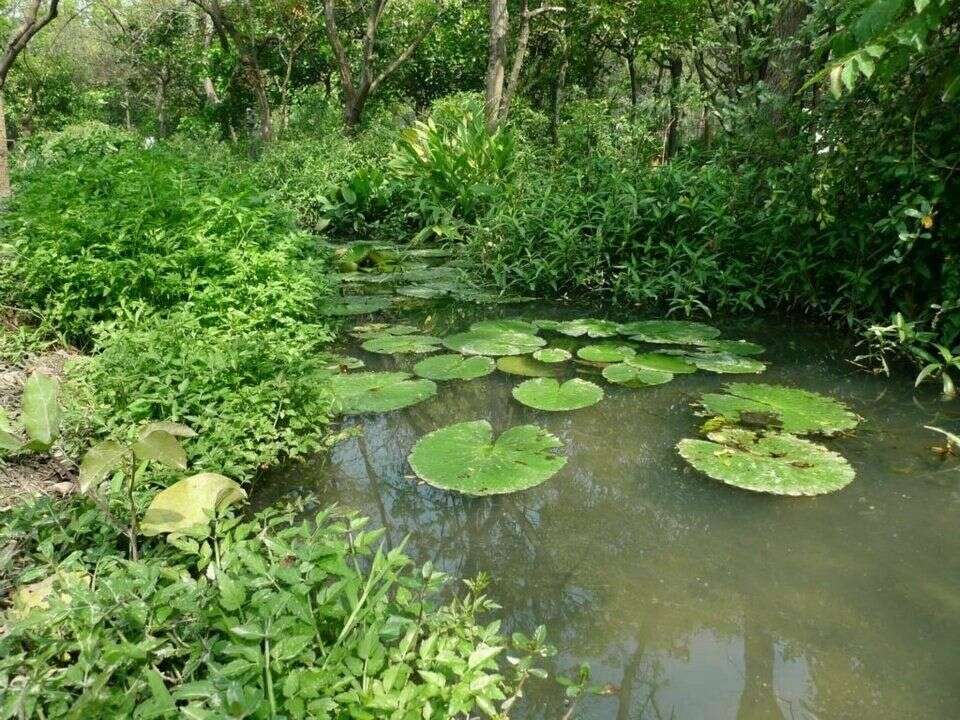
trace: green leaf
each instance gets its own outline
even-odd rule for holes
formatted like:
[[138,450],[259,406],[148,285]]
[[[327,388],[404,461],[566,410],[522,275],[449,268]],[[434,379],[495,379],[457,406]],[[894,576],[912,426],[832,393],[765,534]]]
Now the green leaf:
[[662,370],[639,367],[629,363],[620,363],[605,367],[602,372],[603,377],[609,382],[635,388],[640,387],[669,383],[675,377],[672,373]]
[[39,372],[33,372],[25,382],[23,388],[21,420],[27,435],[34,444],[32,449],[44,450],[52,446],[59,433],[60,410],[58,402],[59,383],[57,379]]
[[534,323],[522,320],[512,319],[504,319],[502,320],[488,320],[476,322],[470,325],[470,330],[477,331],[512,332],[533,335],[538,333],[539,327]]
[[493,372],[496,366],[495,361],[491,358],[483,356],[464,357],[456,354],[444,354],[430,357],[420,361],[414,366],[413,371],[417,376],[433,380],[469,380],[488,375]]
[[156,495],[151,502],[140,525],[141,532],[146,536],[153,536],[162,533],[180,533],[202,538],[209,534],[210,518],[219,510],[246,498],[246,492],[233,480],[215,473],[201,473],[180,480]]
[[617,334],[620,328],[619,324],[611,321],[594,319],[595,318],[586,318],[560,322],[550,328],[560,333],[573,337],[579,337],[586,336],[590,338],[594,338],[611,337]]
[[535,335],[506,330],[498,330],[482,329],[456,334],[445,339],[443,344],[450,349],[468,355],[487,355],[492,356],[517,355],[530,353],[545,345],[546,341]]
[[567,411],[589,407],[601,401],[603,397],[603,389],[592,382],[577,378],[569,380],[561,384],[554,378],[538,378],[524,382],[513,389],[512,393],[515,399],[526,406],[545,411]]
[[714,372],[720,374],[759,374],[767,368],[764,363],[752,358],[724,353],[692,353],[682,357],[692,363],[699,369]]
[[569,351],[561,348],[544,348],[533,352],[534,359],[546,363],[560,363],[569,360],[572,356]]
[[675,374],[690,374],[696,372],[697,368],[689,362],[684,356],[669,354],[661,351],[641,354],[626,358],[624,362],[633,367],[646,370],[653,370]]
[[221,606],[226,610],[230,612],[240,609],[244,604],[246,600],[246,592],[241,582],[224,573],[219,575],[217,579],[219,589],[220,601]]
[[715,339],[713,340],[705,340],[697,345],[704,350],[710,350],[718,353],[722,353],[745,356],[761,355],[766,349],[761,345],[743,340],[729,340]]
[[163,429],[154,429],[140,438],[132,447],[135,456],[142,461],[157,461],[171,468],[183,470],[187,467],[186,453],[175,436]]
[[716,480],[747,490],[782,495],[816,495],[834,492],[848,485],[855,477],[854,470],[842,456],[822,446],[786,433],[761,434],[737,428],[728,428],[708,435],[709,441],[690,439],[682,440],[677,447],[681,456],[697,469]]
[[621,326],[620,332],[638,341],[656,344],[692,344],[697,345],[716,338],[720,335],[720,331],[716,328],[705,324],[691,321],[669,320],[651,320],[628,323]]
[[376,313],[389,307],[393,303],[389,297],[379,296],[347,296],[327,301],[323,306],[321,312],[329,316],[344,316]]
[[553,377],[558,375],[562,371],[555,365],[541,362],[523,354],[522,356],[507,356],[498,358],[496,364],[497,369],[504,373],[529,377]]
[[410,373],[398,372],[363,372],[361,373],[340,374],[331,378],[331,387],[341,406],[341,411],[345,414],[357,414],[392,411],[423,401],[435,395],[437,390],[436,383],[426,379],[412,379]]
[[151,422],[143,426],[139,434],[140,439],[144,437],[156,430],[162,430],[176,437],[189,438],[197,437],[197,433],[187,425],[170,421],[159,421],[155,422]]
[[636,355],[636,350],[628,345],[612,342],[606,342],[584,346],[577,351],[577,356],[582,359],[592,362],[609,363],[615,363],[622,362],[628,358]]
[[92,447],[86,452],[80,465],[78,481],[80,491],[85,493],[95,488],[117,469],[122,465],[125,455],[129,452],[128,448],[113,440],[106,440]]
[[470,654],[468,660],[468,669],[474,669],[480,667],[485,663],[498,655],[504,649],[499,646],[491,646],[481,643]]
[[386,335],[369,339],[362,343],[361,347],[366,351],[381,354],[405,354],[409,353],[418,354],[434,352],[439,349],[440,338],[426,335],[414,335]]
[[457,491],[470,495],[490,495],[514,492],[536,486],[553,476],[565,465],[567,459],[552,452],[563,445],[560,440],[542,428],[532,425],[517,426],[506,430],[494,443],[492,427],[486,420],[454,424],[427,434],[416,443],[408,459],[412,469],[424,481],[438,488]]

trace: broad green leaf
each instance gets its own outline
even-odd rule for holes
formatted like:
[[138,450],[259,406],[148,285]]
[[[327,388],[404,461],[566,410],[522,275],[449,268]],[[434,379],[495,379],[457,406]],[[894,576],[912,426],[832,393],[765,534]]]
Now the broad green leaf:
[[391,305],[392,301],[389,297],[379,296],[347,296],[326,301],[322,308],[322,313],[331,316],[345,316],[375,313],[385,309]]
[[616,363],[625,361],[628,358],[637,354],[634,348],[622,343],[609,342],[584,346],[577,351],[577,356],[582,359],[592,362],[605,363]]
[[696,372],[697,368],[688,362],[685,357],[659,352],[652,352],[639,354],[625,359],[625,363],[636,368],[647,370],[653,370],[675,374],[690,374]]
[[341,411],[345,414],[355,414],[385,412],[402,408],[422,401],[436,395],[436,383],[426,379],[413,379],[409,373],[401,372],[363,372],[361,373],[340,374],[331,378],[331,387],[341,406]]
[[599,338],[616,336],[619,330],[619,324],[611,321],[594,319],[593,317],[560,322],[551,328],[557,332],[573,337],[580,337],[585,336],[591,338]]
[[149,422],[140,430],[139,437],[143,438],[156,430],[162,430],[176,437],[189,438],[196,437],[197,433],[187,425],[170,421]]
[[210,519],[217,511],[246,498],[246,492],[233,480],[215,473],[201,473],[180,480],[156,495],[151,502],[140,525],[141,533],[146,536],[153,536],[162,533],[180,533],[202,538],[209,534]]
[[441,340],[433,336],[414,334],[404,335],[387,335],[371,338],[362,343],[362,348],[369,352],[384,354],[402,354],[413,353],[417,354],[428,353],[436,351]]
[[693,364],[699,369],[722,374],[759,374],[767,368],[764,363],[753,358],[724,353],[691,353],[683,356],[685,360]]
[[86,452],[80,465],[78,482],[80,491],[84,493],[94,489],[117,469],[120,468],[129,450],[118,442],[111,440],[106,440],[92,447]]
[[674,378],[674,374],[662,370],[639,367],[629,363],[621,363],[607,366],[602,371],[603,377],[609,382],[635,388],[668,383]]
[[537,334],[539,327],[534,323],[522,320],[514,319],[504,319],[500,320],[488,320],[475,322],[470,326],[470,330],[486,330],[498,332],[514,332],[532,335]]
[[650,320],[628,323],[620,326],[620,332],[638,341],[656,344],[692,344],[697,345],[703,342],[717,338],[721,333],[718,329],[705,324],[691,321],[673,320]]
[[498,358],[496,364],[497,369],[504,373],[529,377],[553,377],[558,375],[562,371],[554,364],[544,363],[525,355],[519,356],[507,356]]
[[57,379],[39,372],[34,372],[26,380],[23,387],[21,421],[32,446],[31,449],[45,450],[53,444],[59,433],[60,410],[58,402],[59,383]]
[[715,339],[713,340],[708,340],[698,343],[698,347],[720,353],[724,353],[745,356],[761,355],[765,350],[764,346],[743,340],[729,340]]
[[848,485],[855,478],[854,470],[842,456],[822,446],[786,433],[761,434],[737,428],[728,428],[708,435],[709,440],[684,439],[676,446],[681,456],[697,469],[709,476],[724,483],[748,490],[781,495],[816,495],[834,492]]
[[766,424],[784,432],[797,435],[812,434],[831,435],[854,428],[859,422],[859,418],[841,403],[826,396],[800,389],[757,383],[732,383],[725,386],[726,394],[707,394],[702,397],[701,404],[711,414],[721,416],[733,423],[748,422],[752,424]]
[[481,356],[464,357],[457,354],[444,354],[430,357],[420,361],[414,366],[413,371],[417,376],[433,380],[469,380],[488,375],[494,371],[496,364],[492,358]]
[[533,358],[541,362],[548,363],[560,363],[569,360],[572,356],[569,351],[561,348],[552,347],[538,350],[533,353]]
[[555,454],[555,450],[562,447],[560,440],[542,428],[531,425],[516,426],[506,431],[494,442],[492,428],[486,420],[454,424],[427,434],[416,443],[408,459],[413,470],[424,481],[438,488],[457,491],[470,495],[490,495],[514,492],[536,486],[553,476],[566,464],[566,458]]
[[523,382],[512,390],[515,399],[526,406],[545,411],[567,411],[589,407],[601,401],[603,397],[603,389],[590,381],[577,378],[561,383],[553,378],[538,378]]
[[456,292],[459,285],[455,282],[442,280],[436,282],[410,285],[398,288],[397,293],[404,296],[422,299],[434,299],[448,296]]
[[155,429],[141,436],[139,440],[133,444],[132,449],[137,459],[144,461],[157,461],[169,467],[176,469],[186,469],[187,465],[186,453],[175,436],[163,429]]
[[416,326],[403,324],[372,323],[354,327],[351,333],[353,336],[363,340],[390,335],[409,335],[416,334],[420,331]]
[[482,329],[456,334],[445,339],[444,343],[449,349],[469,355],[487,355],[491,356],[518,355],[530,353],[545,345],[546,341],[535,335],[510,331],[486,330]]

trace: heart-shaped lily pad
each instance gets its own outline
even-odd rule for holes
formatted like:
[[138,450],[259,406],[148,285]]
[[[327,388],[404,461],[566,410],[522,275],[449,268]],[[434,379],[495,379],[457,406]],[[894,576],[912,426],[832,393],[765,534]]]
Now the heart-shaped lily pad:
[[525,355],[516,355],[514,356],[506,356],[498,358],[496,363],[497,369],[504,373],[529,377],[553,377],[559,375],[561,371],[555,364],[544,363]]
[[794,388],[758,383],[732,383],[725,386],[726,394],[705,394],[700,402],[710,414],[721,416],[733,423],[742,422],[744,413],[752,416],[773,418],[775,427],[783,432],[799,435],[812,434],[831,435],[854,428],[859,422],[859,417],[837,400],[812,392]]
[[322,310],[323,314],[331,316],[343,316],[367,314],[378,312],[389,307],[392,301],[389,297],[379,296],[361,295],[363,296],[347,296],[327,301]]
[[651,320],[628,323],[620,326],[620,332],[639,341],[657,344],[699,344],[704,341],[713,339],[719,336],[720,332],[717,328],[701,323],[691,321],[671,320]]
[[455,283],[447,281],[437,281],[439,282],[428,284],[420,284],[404,286],[397,289],[397,293],[404,296],[422,299],[434,299],[448,296],[452,294],[458,289]]
[[588,318],[560,322],[548,329],[552,329],[563,334],[573,337],[580,337],[585,336],[591,338],[596,338],[611,337],[617,335],[619,330],[619,324],[611,321]]
[[366,340],[361,346],[364,350],[375,353],[384,354],[429,353],[437,350],[442,339],[426,335],[383,335]]
[[550,378],[539,378],[523,382],[512,390],[515,399],[526,406],[545,411],[567,411],[589,407],[599,402],[603,397],[603,391],[601,387],[592,382],[578,378],[569,380],[561,384],[558,380]]
[[659,352],[642,353],[625,359],[626,363],[637,368],[648,370],[654,370],[676,374],[690,374],[696,372],[697,368],[682,357]]
[[368,339],[391,335],[397,335],[395,336],[416,334],[420,331],[416,326],[404,324],[372,323],[354,327],[350,334],[360,339]]
[[674,377],[672,373],[661,370],[638,367],[630,363],[620,363],[605,367],[602,372],[603,377],[609,382],[635,388],[644,386],[664,384],[671,381]]
[[515,319],[500,319],[498,320],[491,320],[479,321],[471,324],[470,330],[487,330],[499,332],[515,332],[533,335],[537,334],[539,327],[531,322]]
[[507,430],[494,441],[492,427],[487,421],[481,420],[455,424],[427,434],[416,443],[408,459],[412,469],[422,480],[438,488],[479,496],[509,493],[534,487],[556,474],[566,463],[566,457],[555,454],[554,450],[563,446],[560,440],[542,428],[532,425],[517,426]]
[[621,343],[609,342],[584,346],[577,351],[577,356],[582,359],[592,362],[609,363],[617,363],[625,361],[628,358],[636,355],[636,350],[629,346]]
[[552,347],[538,350],[533,353],[534,359],[544,363],[560,363],[569,360],[572,356],[569,351],[561,348]]
[[464,357],[457,354],[444,354],[430,357],[418,362],[413,369],[415,375],[432,380],[468,380],[478,378],[492,373],[496,366],[495,361],[491,358],[483,356]]
[[146,537],[164,533],[180,533],[205,537],[209,532],[210,518],[216,511],[246,498],[246,492],[233,480],[215,473],[200,473],[177,482],[157,494],[151,502],[140,525],[141,531]]
[[793,496],[822,494],[834,492],[848,485],[855,477],[855,471],[842,456],[822,446],[787,433],[760,434],[739,428],[728,428],[708,435],[709,440],[684,439],[677,446],[680,455],[698,470],[721,482],[751,491]]
[[766,370],[766,365],[762,362],[753,358],[729,353],[692,353],[682,356],[688,361],[700,369],[721,374],[758,374]]
[[428,379],[412,379],[410,374],[403,372],[363,372],[337,375],[331,378],[331,387],[341,406],[341,410],[345,415],[391,411],[412,405],[434,396],[436,392],[436,384]]
[[528,354],[546,345],[546,341],[539,337],[534,335],[512,331],[484,330],[482,329],[456,334],[445,339],[444,343],[449,349],[469,355],[487,355],[494,356]]
[[706,350],[722,353],[745,356],[750,356],[759,355],[765,352],[765,348],[758,344],[743,340],[714,339],[700,342],[698,346]]

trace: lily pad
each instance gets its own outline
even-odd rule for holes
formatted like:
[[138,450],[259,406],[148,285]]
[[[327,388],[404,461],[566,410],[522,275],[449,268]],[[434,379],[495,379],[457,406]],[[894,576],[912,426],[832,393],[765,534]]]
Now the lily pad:
[[538,378],[524,382],[513,389],[512,393],[515,399],[526,406],[545,411],[567,411],[589,407],[599,402],[603,397],[603,391],[601,387],[592,382],[578,378],[571,379],[563,383],[551,378]]
[[354,327],[350,333],[355,337],[361,339],[368,339],[390,335],[395,336],[408,335],[415,334],[420,332],[419,328],[413,325],[401,324],[377,323],[371,323]]
[[725,386],[726,394],[705,394],[700,402],[710,414],[721,416],[733,423],[742,422],[744,413],[754,417],[770,416],[776,420],[776,428],[786,433],[801,435],[810,434],[832,435],[854,428],[859,422],[859,417],[838,401],[828,397],[801,389],[758,383],[732,383]]
[[552,329],[563,334],[573,337],[579,337],[586,336],[590,338],[595,338],[612,337],[617,335],[620,327],[619,324],[611,321],[588,318],[561,322],[556,325]]
[[434,299],[449,296],[457,290],[457,284],[450,282],[439,281],[431,284],[418,284],[401,287],[397,289],[397,293],[404,296],[422,299]]
[[162,533],[179,533],[205,537],[209,532],[210,518],[216,511],[246,498],[246,493],[240,485],[225,476],[214,473],[202,473],[180,480],[156,495],[151,502],[142,520],[141,531],[145,536],[153,536]]
[[717,352],[743,356],[750,356],[759,355],[765,352],[765,348],[761,345],[744,340],[714,339],[698,343],[699,347]]
[[697,368],[682,357],[657,352],[639,354],[625,359],[626,363],[637,368],[648,370],[653,370],[676,374],[690,374],[696,372]]
[[323,314],[331,316],[343,316],[369,314],[381,311],[389,307],[393,301],[388,297],[364,295],[348,296],[326,302],[322,309]]
[[560,363],[569,360],[572,356],[569,351],[561,348],[552,347],[538,350],[533,353],[534,359],[544,363]]
[[476,322],[470,325],[470,330],[487,330],[501,332],[515,332],[533,335],[537,334],[539,328],[534,323],[522,320],[514,319],[501,319],[497,320],[488,320]]
[[566,464],[566,458],[553,452],[563,446],[559,439],[542,428],[534,425],[523,425],[508,429],[494,441],[492,427],[486,420],[454,424],[427,434],[417,442],[408,458],[411,468],[423,480],[434,487],[479,496],[509,493],[534,487],[556,474]]
[[361,347],[368,352],[383,354],[429,353],[437,350],[441,339],[433,336],[425,335],[384,335],[369,339],[362,343]]
[[348,415],[391,411],[412,405],[434,396],[437,392],[435,383],[426,379],[413,379],[409,373],[401,372],[363,372],[337,375],[331,378],[331,387],[341,406],[341,411]]
[[720,330],[711,326],[698,322],[674,320],[651,320],[628,323],[620,326],[620,333],[631,336],[635,340],[656,344],[699,344],[705,341],[714,339],[720,335]]
[[668,371],[639,367],[629,363],[621,363],[606,366],[602,372],[603,377],[609,382],[635,388],[644,386],[664,384],[673,380],[674,375]]
[[730,485],[751,491],[793,496],[827,494],[841,489],[854,480],[855,471],[842,456],[822,446],[787,433],[760,434],[748,430],[733,428],[708,434],[709,440],[684,439],[677,446],[680,455],[697,469],[710,477]]
[[762,362],[753,358],[726,353],[693,353],[683,356],[700,369],[721,374],[758,374],[766,370],[766,365]]
[[525,355],[517,355],[515,356],[506,356],[498,358],[496,365],[500,371],[509,374],[530,377],[553,377],[559,375],[561,371],[555,364],[544,363]]
[[432,380],[469,380],[488,375],[495,370],[495,361],[491,358],[483,356],[464,357],[458,354],[444,354],[427,358],[419,362],[414,366],[413,370],[416,375]]
[[545,340],[535,335],[511,331],[503,331],[482,329],[456,334],[445,339],[443,344],[450,349],[469,355],[489,355],[493,356],[510,355],[519,355],[533,352],[546,344]]
[[628,358],[636,355],[636,350],[628,345],[610,342],[584,346],[577,351],[577,356],[582,359],[592,362],[611,363],[619,363],[624,361]]
[[531,322],[540,329],[544,330],[555,331],[560,327],[561,323],[560,321],[547,319],[538,319]]

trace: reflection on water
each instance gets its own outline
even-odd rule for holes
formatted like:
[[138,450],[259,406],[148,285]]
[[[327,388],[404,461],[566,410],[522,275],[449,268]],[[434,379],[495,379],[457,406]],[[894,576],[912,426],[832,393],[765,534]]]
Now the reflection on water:
[[[852,461],[859,478],[841,493],[817,498],[775,498],[734,490],[699,476],[674,453],[677,440],[695,435],[698,422],[688,404],[702,392],[719,388],[724,379],[704,372],[641,391],[605,386],[607,397],[597,406],[569,413],[547,414],[517,404],[509,391],[520,379],[498,373],[479,380],[441,384],[437,397],[405,411],[360,419],[362,436],[339,444],[328,458],[276,472],[259,487],[257,503],[292,494],[317,493],[321,502],[337,502],[372,516],[394,544],[410,535],[409,550],[418,561],[430,560],[458,578],[488,572],[508,630],[530,629],[542,621],[560,652],[551,669],[566,671],[587,660],[597,682],[615,685],[613,694],[584,701],[576,717],[630,719],[948,718],[960,716],[960,473],[937,459],[928,448],[939,440],[920,427],[930,423],[957,430],[958,422],[931,393],[916,401],[907,382],[868,377],[844,363],[837,336],[807,327],[764,326],[725,325],[726,337],[742,336],[766,345],[771,366],[762,379],[828,393],[846,402],[866,419],[855,436],[828,442]],[[497,431],[534,421],[562,438],[570,461],[559,475],[537,488],[510,496],[471,499],[416,483],[405,461],[411,446],[425,433],[456,421],[487,418]],[[526,717],[552,719],[563,716],[563,693],[546,681],[528,692]],[[372,355],[348,347],[378,369],[408,368],[415,360]]]

